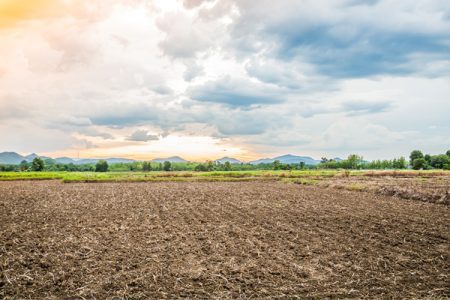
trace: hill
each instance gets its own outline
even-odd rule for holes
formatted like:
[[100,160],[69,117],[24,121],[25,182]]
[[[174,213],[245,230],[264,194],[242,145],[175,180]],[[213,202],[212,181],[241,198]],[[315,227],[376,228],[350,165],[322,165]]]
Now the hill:
[[[17,165],[21,163],[21,161],[25,160],[30,163],[34,158],[39,157],[43,159],[50,159],[50,157],[42,156],[37,155],[39,154],[33,153],[26,156],[23,156],[15,152],[2,152],[0,155],[0,164],[6,164]],[[71,163],[79,165],[84,164],[93,164],[97,163],[100,159],[82,159],[78,160],[67,157],[61,157],[54,159],[56,163],[65,164],[69,164]],[[135,160],[123,158],[107,158],[106,160],[109,164],[120,163],[127,163],[134,162]]]
[[0,164],[20,164],[21,160],[22,161],[27,159],[23,156],[17,153],[13,152],[4,152],[0,153]]
[[320,163],[320,161],[319,161],[307,156],[298,156],[290,154],[279,156],[272,158],[266,158],[253,161],[249,162],[251,164],[255,165],[265,163],[272,163],[276,160],[280,161],[280,163],[287,164],[298,164],[302,162],[306,164],[307,165],[316,165]]
[[172,163],[184,163],[189,162],[178,156],[171,156],[173,157],[163,158],[157,158],[152,160],[152,162],[161,163],[165,163],[163,162],[168,161]]
[[228,162],[231,164],[238,164],[243,163],[239,160],[234,158],[228,157],[225,157],[215,160],[216,164],[217,163],[225,164],[223,163]]

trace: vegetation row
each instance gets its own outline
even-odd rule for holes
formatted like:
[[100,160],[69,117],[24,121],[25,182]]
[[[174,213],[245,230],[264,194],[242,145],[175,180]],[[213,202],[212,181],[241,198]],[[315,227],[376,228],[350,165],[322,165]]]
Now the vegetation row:
[[85,164],[77,165],[72,163],[68,164],[57,163],[52,159],[42,159],[38,156],[31,162],[23,161],[18,165],[0,165],[0,171],[7,172],[24,172],[31,171],[38,172],[42,171],[53,172],[105,172],[110,171],[114,172],[135,171],[145,172],[156,171],[188,171],[201,172],[224,171],[245,171],[268,170],[303,170],[326,169],[367,170],[378,170],[405,169],[424,170],[439,169],[450,170],[450,149],[444,154],[434,155],[424,154],[419,150],[415,150],[410,153],[409,162],[403,157],[386,160],[365,161],[362,156],[353,154],[344,160],[338,160],[322,158],[321,163],[317,165],[307,165],[302,162],[295,164],[284,164],[277,160],[272,163],[253,164],[245,163],[232,164],[228,162],[223,163],[208,161],[206,163],[184,162],[174,163],[167,161],[163,163],[149,162],[148,161],[127,163],[117,163],[109,165],[107,161],[101,160],[94,164]]

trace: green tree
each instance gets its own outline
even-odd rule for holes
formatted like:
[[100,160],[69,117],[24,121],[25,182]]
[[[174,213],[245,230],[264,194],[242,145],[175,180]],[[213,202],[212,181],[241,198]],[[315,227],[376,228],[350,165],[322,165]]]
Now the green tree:
[[450,157],[450,151],[449,149],[446,153],[447,156]]
[[95,172],[107,172],[109,167],[107,161],[103,160],[101,160],[97,162],[95,168]]
[[22,160],[20,164],[20,171],[27,171],[29,168],[29,164],[26,160]]
[[206,167],[208,172],[210,172],[214,170],[214,165],[212,161],[207,161]]
[[410,158],[410,165],[413,166],[413,163],[415,159],[424,158],[424,157],[423,153],[419,150],[416,150],[412,151],[409,158]]
[[363,159],[362,157],[355,154],[352,154],[348,156],[347,160],[348,164],[348,168],[351,169],[355,169],[359,168],[361,164]]
[[151,171],[152,169],[151,163],[149,162],[143,162],[143,166],[141,167],[143,167],[143,171],[146,172]]
[[275,160],[273,163],[273,170],[279,170],[281,166],[280,162],[279,160]]
[[224,170],[227,171],[231,171],[231,165],[229,161],[226,161],[224,164]]
[[200,163],[201,164],[196,165],[194,169],[195,171],[199,172],[203,172],[207,171],[207,169],[205,165]]
[[414,170],[426,169],[427,165],[427,164],[426,160],[422,157],[423,158],[418,158],[414,159],[411,165]]
[[399,169],[406,169],[407,167],[407,163],[405,158],[404,157],[400,157],[397,161],[396,159],[396,165],[394,165],[394,168]]
[[164,171],[171,171],[171,162],[167,161],[164,161],[163,168]]
[[43,160],[39,157],[35,157],[32,162],[32,166],[31,167],[33,171],[41,171],[43,170],[45,165]]
[[430,165],[434,168],[439,169],[443,169],[445,165],[450,164],[450,157],[444,154],[439,154],[441,155],[435,155],[431,157],[431,161]]

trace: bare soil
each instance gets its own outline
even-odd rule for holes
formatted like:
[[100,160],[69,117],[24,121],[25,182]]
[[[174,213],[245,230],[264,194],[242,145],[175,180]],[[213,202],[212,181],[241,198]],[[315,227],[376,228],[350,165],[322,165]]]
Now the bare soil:
[[199,298],[399,298],[428,298],[450,297],[450,206],[406,200],[381,194],[274,182],[172,182],[150,183],[86,183],[64,184],[54,181],[24,182],[0,182],[0,298],[96,299]]
[[[326,187],[339,188],[354,190],[366,191],[383,195],[394,196],[404,199],[413,200],[436,203],[446,205],[450,205],[450,176],[447,175],[426,177],[422,176],[401,176],[401,173],[395,176],[385,176],[381,173],[368,173],[366,176],[332,177],[320,182],[321,185]],[[375,176],[380,174],[383,176]]]

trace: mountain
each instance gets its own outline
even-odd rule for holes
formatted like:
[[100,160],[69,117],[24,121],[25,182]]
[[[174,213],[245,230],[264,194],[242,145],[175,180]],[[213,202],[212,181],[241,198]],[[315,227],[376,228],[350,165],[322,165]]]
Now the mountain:
[[24,157],[25,160],[29,162],[33,161],[34,158],[38,157],[38,155],[34,153],[30,154]]
[[13,152],[3,152],[1,153],[0,154],[0,164],[20,164],[21,161],[25,160],[25,157],[17,153]]
[[135,162],[135,160],[122,158],[109,158],[105,159],[86,159],[74,160],[73,163],[77,165],[86,164],[95,164],[100,160],[104,160],[108,162],[108,164],[124,163],[128,163]]
[[316,165],[320,163],[320,161],[319,161],[307,156],[299,156],[288,154],[272,158],[266,158],[253,161],[249,162],[250,164],[254,164],[254,165],[258,164],[267,163],[272,163],[276,160],[280,161],[280,163],[287,164],[298,164],[301,162],[305,163],[307,165]]
[[72,159],[68,157],[59,157],[55,159],[56,163],[65,164],[75,163],[75,160]]
[[171,156],[173,157],[163,158],[157,158],[152,160],[152,162],[161,163],[165,163],[163,162],[168,161],[172,163],[184,163],[189,162],[178,156]]
[[[321,162],[319,161],[307,156],[299,156],[289,154],[271,158],[265,158],[248,162],[252,165],[273,163],[276,159],[277,160],[284,164],[296,164],[303,162],[307,165],[316,165]],[[14,152],[2,152],[0,155],[0,164],[20,164],[21,161],[25,160],[30,162],[39,155],[34,153],[24,156]],[[73,163],[77,165],[84,164],[95,164],[101,159],[75,159],[67,157],[60,157],[55,159],[56,163],[67,164]],[[168,161],[172,163],[186,163],[188,161],[178,156],[173,156],[166,158],[157,158],[152,160],[152,162],[163,163],[164,161]],[[120,163],[129,163],[136,161],[132,159],[120,158],[107,158],[106,160],[109,164]],[[215,162],[220,163],[230,162],[232,164],[239,164],[243,162],[231,157],[224,157],[216,160]],[[42,159],[47,159],[50,157],[41,156]],[[335,158],[336,161],[342,161],[338,158]]]
[[[24,160],[28,162],[33,162],[34,158],[39,157],[37,154],[33,153],[26,156],[23,156],[15,152],[4,152],[0,153],[0,164],[19,164]],[[48,159],[50,158],[45,156],[40,156],[43,160]]]
[[77,165],[88,164],[95,164],[100,160],[98,159],[80,159],[78,160],[74,160],[73,163]]
[[[40,156],[35,153],[30,154],[26,156],[23,156],[15,152],[2,152],[0,155],[0,164],[10,164],[17,165],[21,163],[21,161],[25,160],[30,163],[34,158],[39,157],[44,160],[51,159],[50,157]],[[61,157],[54,159],[56,163],[65,164],[69,164],[71,163],[79,165],[82,164],[93,164],[97,163],[100,159],[83,159],[77,160],[67,157]],[[135,160],[123,158],[108,158],[104,159],[110,164],[119,163],[127,163],[134,162]]]
[[109,163],[107,164],[122,163],[129,163],[134,162],[136,161],[132,159],[120,158],[106,158],[108,159],[104,159]]
[[263,164],[267,164],[272,163],[276,160],[268,158],[263,158],[265,159],[259,159],[254,161],[250,161],[249,163],[254,165]]
[[225,157],[215,160],[216,164],[217,163],[225,164],[223,163],[228,162],[231,164],[240,164],[241,162],[241,161],[234,158],[228,157]]
[[307,165],[315,165],[320,163],[320,161],[319,161],[307,156],[297,156],[289,154],[281,156],[279,156],[274,158],[274,160],[278,160],[282,163],[287,164],[297,164],[301,162],[303,162]]
[[35,153],[31,153],[33,154],[30,154],[24,157],[24,159],[28,162],[32,162],[36,157],[40,157],[42,160],[51,159],[50,157],[44,156],[40,156]]

